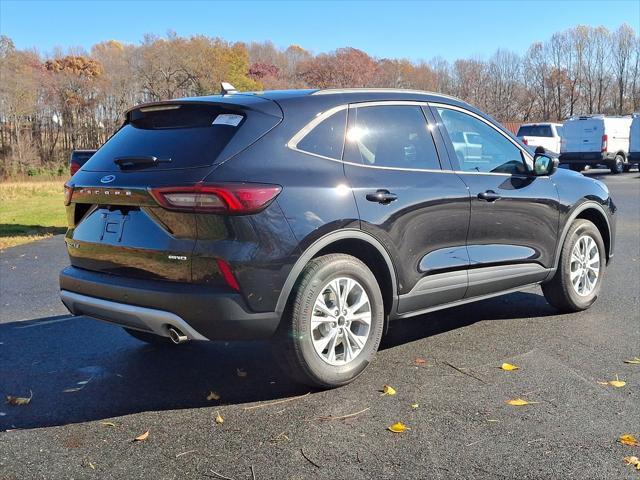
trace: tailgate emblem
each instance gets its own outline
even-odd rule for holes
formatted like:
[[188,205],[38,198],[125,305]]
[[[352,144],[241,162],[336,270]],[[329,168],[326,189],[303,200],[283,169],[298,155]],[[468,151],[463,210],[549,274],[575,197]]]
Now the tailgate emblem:
[[106,175],[100,179],[100,182],[104,184],[109,183],[110,183],[115,180],[116,176],[114,175]]
[[186,261],[187,259],[187,257],[182,255],[168,255],[168,259],[173,260],[177,260]]

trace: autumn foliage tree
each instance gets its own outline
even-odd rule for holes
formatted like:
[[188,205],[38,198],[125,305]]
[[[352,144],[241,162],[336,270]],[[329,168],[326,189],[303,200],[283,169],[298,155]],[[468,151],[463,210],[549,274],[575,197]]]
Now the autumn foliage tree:
[[44,56],[33,50],[17,50],[9,37],[0,36],[0,175],[4,176],[41,170],[64,170],[70,150],[76,148],[97,148],[122,124],[122,112],[136,103],[174,98],[218,93],[221,80],[229,82],[242,92],[266,89],[372,87],[429,90],[456,96],[486,111],[501,121],[560,120],[570,115],[586,113],[622,114],[640,110],[640,39],[632,28],[625,23],[613,32],[604,27],[578,26],[555,34],[546,41],[534,43],[522,56],[501,48],[487,58],[462,58],[449,62],[425,47],[424,57],[432,60],[415,62],[402,58],[375,58],[360,49],[347,47],[316,55],[296,44],[281,49],[269,41],[242,43],[199,35],[184,38],[171,32],[165,36],[146,35],[138,46],[110,40],[96,44],[88,51],[73,49]]

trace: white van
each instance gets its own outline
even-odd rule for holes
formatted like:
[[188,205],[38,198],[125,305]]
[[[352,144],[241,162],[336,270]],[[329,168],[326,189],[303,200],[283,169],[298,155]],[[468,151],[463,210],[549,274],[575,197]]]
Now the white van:
[[534,147],[543,146],[546,150],[556,153],[560,153],[562,130],[562,124],[554,123],[530,123],[522,124],[518,130],[517,135],[527,146]]
[[630,129],[630,137],[629,148],[628,163],[631,164],[637,164],[640,171],[640,113],[634,113],[633,118]]
[[631,166],[628,161],[630,128],[632,117],[594,115],[572,117],[563,123],[560,162],[569,165],[572,170],[582,171],[586,165],[595,166],[603,163],[615,174],[628,170]]

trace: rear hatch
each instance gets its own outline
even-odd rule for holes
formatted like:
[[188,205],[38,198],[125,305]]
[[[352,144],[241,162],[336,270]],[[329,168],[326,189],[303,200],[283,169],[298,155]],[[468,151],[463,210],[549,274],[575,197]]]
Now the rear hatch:
[[71,197],[67,210],[69,228],[66,239],[71,265],[85,269],[125,276],[186,282],[191,280],[191,256],[197,239],[196,214],[189,211],[176,211],[163,208],[152,194],[150,189],[193,186],[206,177],[216,179],[211,173],[218,166],[256,141],[282,120],[281,109],[272,101],[249,95],[234,95],[145,105],[128,111],[125,123],[70,180],[67,195]]
[[600,152],[603,144],[604,126],[604,119],[582,118],[570,120],[564,123],[561,150],[562,153]]

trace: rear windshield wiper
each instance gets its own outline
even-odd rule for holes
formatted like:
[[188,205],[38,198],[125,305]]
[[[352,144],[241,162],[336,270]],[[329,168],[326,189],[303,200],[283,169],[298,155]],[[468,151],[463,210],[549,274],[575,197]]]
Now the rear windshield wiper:
[[169,163],[172,161],[171,158],[164,159],[160,159],[154,156],[148,155],[150,156],[126,156],[118,157],[114,159],[114,163],[118,165],[122,169],[138,167],[153,166],[157,165],[161,163]]

